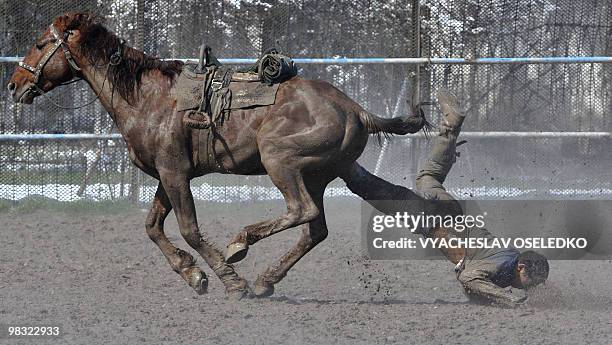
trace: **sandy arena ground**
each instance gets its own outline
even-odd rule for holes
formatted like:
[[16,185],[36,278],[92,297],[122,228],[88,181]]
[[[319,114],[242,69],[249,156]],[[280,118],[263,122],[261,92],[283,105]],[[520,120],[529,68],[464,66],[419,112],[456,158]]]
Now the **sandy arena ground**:
[[[337,198],[326,201],[330,236],[299,263],[277,287],[273,298],[232,303],[226,300],[221,283],[212,276],[208,295],[198,296],[172,271],[159,250],[147,237],[143,225],[146,213],[140,210],[118,214],[98,215],[37,211],[32,214],[0,213],[1,254],[0,259],[0,323],[61,324],[66,334],[60,339],[28,340],[0,339],[0,343],[17,344],[401,344],[612,344],[612,261],[552,261],[550,282],[533,294],[526,305],[514,310],[468,304],[452,272],[452,265],[443,261],[369,261],[364,259],[360,245],[358,200]],[[255,204],[204,204],[199,206],[199,218],[203,230],[222,247],[243,226],[279,213],[283,204],[267,202]],[[237,270],[251,281],[295,242],[299,232],[293,229],[253,245],[247,259],[237,265]],[[178,232],[173,213],[166,223],[167,234],[183,249],[188,249]],[[211,272],[200,259],[199,264],[210,276]]]

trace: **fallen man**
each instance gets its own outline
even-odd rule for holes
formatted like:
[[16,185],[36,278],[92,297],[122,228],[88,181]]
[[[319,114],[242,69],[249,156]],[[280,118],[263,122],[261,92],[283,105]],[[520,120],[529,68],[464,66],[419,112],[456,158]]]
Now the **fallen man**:
[[[344,179],[348,188],[383,213],[392,214],[402,208],[402,201],[421,200],[438,200],[445,208],[445,212],[452,214],[462,214],[461,206],[444,188],[443,183],[455,160],[457,141],[465,115],[460,110],[459,104],[455,96],[446,92],[439,92],[438,99],[443,115],[443,120],[440,126],[440,134],[436,136],[432,151],[420,170],[416,178],[416,191],[390,183],[371,174],[355,162],[349,175]],[[514,294],[504,288],[510,286],[520,289],[528,289],[544,282],[548,278],[549,266],[545,257],[533,251],[520,252],[513,248],[491,248],[465,249],[449,248],[440,250],[455,266],[457,277],[471,301],[484,302],[513,308],[527,299],[526,294]],[[493,240],[494,236],[483,228],[474,228],[467,232],[458,232],[452,229],[438,227],[419,231],[423,236],[448,240],[454,237],[478,237]]]

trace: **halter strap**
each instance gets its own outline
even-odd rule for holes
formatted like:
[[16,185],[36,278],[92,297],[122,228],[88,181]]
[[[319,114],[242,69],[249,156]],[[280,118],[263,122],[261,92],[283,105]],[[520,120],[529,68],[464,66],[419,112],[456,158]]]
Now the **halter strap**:
[[89,105],[96,101],[100,96],[104,89],[105,84],[108,79],[108,75],[110,67],[119,65],[123,59],[122,55],[125,42],[122,38],[120,41],[116,51],[110,56],[105,78],[100,89],[93,100],[81,105],[74,107],[68,107],[60,105],[48,96],[41,88],[38,84],[40,77],[45,66],[58,49],[62,47],[65,57],[68,62],[73,75],[70,81],[58,85],[67,85],[83,79],[77,75],[82,69],[78,66],[66,44],[64,38],[60,35],[52,23],[49,30],[54,37],[55,41],[52,48],[44,54],[35,67],[23,62],[19,62],[19,66],[28,71],[34,75],[34,83],[28,87],[27,91],[34,92],[45,97],[55,106],[62,109],[79,109]]
[[44,68],[49,61],[61,46],[65,56],[68,62],[73,74],[73,78],[76,76],[77,72],[81,71],[69,50],[65,44],[63,37],[59,34],[53,24],[50,25],[50,31],[55,38],[55,42],[53,43],[53,47],[46,52],[39,61],[35,67],[32,66],[22,61],[18,65],[33,74],[34,78],[34,85],[38,85],[41,76]]

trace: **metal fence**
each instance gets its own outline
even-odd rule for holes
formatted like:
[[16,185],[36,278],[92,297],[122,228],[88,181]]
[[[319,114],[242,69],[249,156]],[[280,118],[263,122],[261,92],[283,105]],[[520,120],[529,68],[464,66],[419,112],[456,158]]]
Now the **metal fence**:
[[[331,82],[370,111],[388,116],[409,113],[409,101],[418,84],[421,101],[432,101],[438,88],[450,88],[463,100],[470,116],[463,129],[473,133],[446,184],[463,198],[547,198],[551,197],[608,198],[612,195],[612,143],[610,139],[612,106],[612,63],[528,63],[477,63],[479,58],[520,57],[545,62],[547,57],[612,57],[612,5],[609,1],[527,0],[425,0],[418,9],[415,0],[381,1],[258,0],[205,2],[197,0],[28,1],[0,0],[0,57],[21,57],[55,16],[71,10],[89,10],[108,17],[108,26],[131,45],[141,47],[147,53],[164,58],[195,58],[199,44],[204,40],[223,58],[254,58],[272,46],[296,58],[361,58],[355,63],[300,64],[302,77],[321,79]],[[0,183],[0,199],[18,200],[26,196],[41,195],[60,200],[130,198],[144,202],[152,199],[155,181],[139,172],[129,163],[122,140],[43,139],[31,135],[88,133],[105,135],[117,132],[110,118],[98,102],[78,110],[60,110],[41,98],[30,106],[14,105],[2,86],[0,93]],[[381,147],[371,142],[359,162],[391,182],[412,185],[417,161],[425,156],[429,143],[421,138],[395,138]],[[229,201],[280,198],[266,177],[211,175],[193,182],[196,199]],[[52,91],[52,95],[60,104],[81,105],[95,96],[82,82]],[[424,65],[415,65],[371,59],[382,58],[426,57]],[[14,69],[15,62],[0,62],[0,83],[5,86]],[[464,64],[434,64],[437,58],[467,59]],[[330,195],[347,195],[342,183],[333,183]],[[434,107],[427,107],[428,116],[437,122],[439,115]],[[528,133],[524,135],[491,134],[490,131]],[[559,132],[581,132],[562,136]],[[538,136],[536,132],[554,132]]]

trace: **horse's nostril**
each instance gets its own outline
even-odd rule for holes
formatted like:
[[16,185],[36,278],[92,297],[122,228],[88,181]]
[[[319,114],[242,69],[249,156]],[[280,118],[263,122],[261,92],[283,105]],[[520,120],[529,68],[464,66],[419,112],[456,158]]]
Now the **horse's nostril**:
[[16,89],[16,84],[12,82],[10,82],[7,87],[9,91],[9,92],[14,93],[14,92]]

